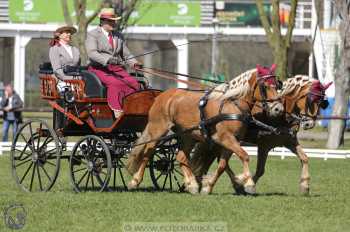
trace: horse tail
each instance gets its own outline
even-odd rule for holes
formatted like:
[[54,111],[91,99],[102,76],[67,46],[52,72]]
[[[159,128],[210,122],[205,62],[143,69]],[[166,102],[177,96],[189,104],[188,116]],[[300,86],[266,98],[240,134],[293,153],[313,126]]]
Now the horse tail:
[[148,130],[149,126],[147,125],[145,129],[140,138],[138,138],[136,142],[136,146],[133,147],[129,156],[128,157],[127,163],[126,167],[128,171],[131,175],[135,174],[138,170],[145,155],[145,149],[147,145],[147,141],[151,140],[151,137]]

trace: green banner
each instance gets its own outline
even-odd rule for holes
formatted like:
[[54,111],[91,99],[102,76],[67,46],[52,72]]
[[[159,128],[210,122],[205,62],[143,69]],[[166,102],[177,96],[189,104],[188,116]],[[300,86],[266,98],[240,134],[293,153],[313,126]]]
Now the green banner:
[[192,2],[194,1],[181,1],[142,1],[136,10],[134,11],[129,20],[130,24],[141,25],[157,25],[180,26],[200,26],[200,16],[201,10],[200,1]]
[[[129,21],[129,24],[143,25],[153,25],[186,26],[200,26],[200,2],[184,1],[179,0],[177,1],[146,1],[141,1],[136,10],[132,14]],[[61,0],[9,0],[9,14],[11,22],[30,23],[64,23],[64,19]],[[93,0],[87,0],[87,16],[92,15],[94,11],[98,7],[99,1]],[[73,9],[73,0],[68,0],[69,11],[71,12],[73,19],[75,15]],[[98,20],[94,20],[94,24],[96,24]]]
[[[9,0],[9,16],[11,22],[32,23],[64,23],[63,9],[61,4],[61,0]],[[94,11],[98,6],[98,1],[94,0],[87,0],[87,10],[86,12],[87,16],[92,15]],[[68,0],[68,6],[71,17],[74,19],[75,15],[73,8],[74,0]]]
[[[225,3],[225,5],[224,9],[216,11],[216,16],[219,20],[220,24],[227,24],[233,26],[261,26],[261,24],[257,7],[255,3]],[[270,15],[271,4],[264,4],[264,9],[267,14]]]

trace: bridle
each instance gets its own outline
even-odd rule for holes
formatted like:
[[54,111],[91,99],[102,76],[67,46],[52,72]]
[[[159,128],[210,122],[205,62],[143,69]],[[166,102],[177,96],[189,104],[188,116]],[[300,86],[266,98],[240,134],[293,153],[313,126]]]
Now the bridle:
[[[313,112],[311,112],[312,107],[313,109],[313,104],[316,103],[318,107],[317,110],[320,106],[323,110],[324,109],[328,107],[329,103],[327,99],[325,99],[325,95],[324,91],[316,91],[310,90],[308,93],[304,94],[297,98],[298,99],[294,102],[298,102],[301,99],[306,97],[304,109],[305,109],[305,113],[298,112],[297,114],[293,113],[288,113],[291,117],[300,122],[304,122],[310,120],[308,119],[316,120],[317,116],[317,113]],[[292,111],[293,112],[295,111],[294,110],[296,106],[295,105]]]
[[[270,109],[268,105],[269,102],[273,102],[281,99],[281,97],[279,97],[268,99],[267,94],[266,86],[265,83],[266,83],[271,86],[277,87],[278,86],[276,78],[276,76],[271,74],[270,74],[258,77],[257,78],[257,83],[254,87],[253,92],[253,102],[261,102],[261,107],[259,104],[255,104],[258,108],[262,108],[264,113],[267,113]],[[262,98],[261,100],[254,97],[254,94],[257,88],[259,88],[259,91]],[[250,105],[249,102],[248,105]]]

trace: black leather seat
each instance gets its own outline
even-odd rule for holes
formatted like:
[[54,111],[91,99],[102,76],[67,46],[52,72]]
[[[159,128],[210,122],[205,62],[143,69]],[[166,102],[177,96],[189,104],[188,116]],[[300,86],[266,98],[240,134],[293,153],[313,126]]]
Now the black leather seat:
[[84,80],[85,84],[85,93],[88,98],[105,98],[107,95],[106,87],[105,87],[97,76],[93,73],[89,72],[85,70],[82,70],[81,73],[82,80]]
[[49,75],[53,74],[53,71],[52,66],[50,62],[46,62],[44,63],[39,65],[39,73],[42,74],[49,74]]

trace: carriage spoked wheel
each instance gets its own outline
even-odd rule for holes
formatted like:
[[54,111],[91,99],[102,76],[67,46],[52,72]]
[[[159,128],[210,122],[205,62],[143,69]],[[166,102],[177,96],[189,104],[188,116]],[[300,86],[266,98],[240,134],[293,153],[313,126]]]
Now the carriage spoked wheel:
[[178,150],[178,143],[176,139],[173,139],[163,142],[157,146],[157,148],[150,161],[150,167],[149,165],[150,175],[151,179],[154,185],[157,190],[166,191],[175,191],[180,192],[184,190],[183,177],[178,160],[177,162],[176,157]]
[[18,186],[25,191],[49,191],[56,181],[60,167],[60,161],[61,149],[59,140],[54,130],[50,128],[46,122],[41,120],[31,120],[24,123],[19,129],[15,136],[11,149],[11,157],[12,173]]
[[100,137],[93,135],[89,135],[84,137],[79,141],[75,145],[71,154],[69,163],[70,167],[70,172],[71,182],[76,192],[97,191],[104,191],[108,185],[110,178],[112,166],[111,157],[109,149],[106,143]]
[[112,166],[112,170],[110,182],[108,187],[110,191],[128,191],[127,185],[131,179],[130,175],[127,170],[126,167],[128,156],[132,148],[132,142],[136,141],[140,135],[136,132],[126,132],[118,134],[111,139],[110,146],[111,146]]

